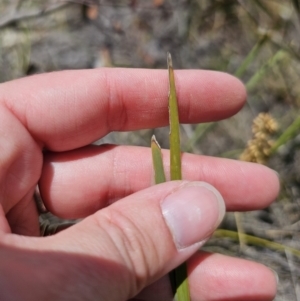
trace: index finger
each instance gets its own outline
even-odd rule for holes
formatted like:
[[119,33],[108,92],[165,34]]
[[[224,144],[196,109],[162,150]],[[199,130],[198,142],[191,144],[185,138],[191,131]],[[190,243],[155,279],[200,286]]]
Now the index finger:
[[[29,77],[6,83],[0,85],[0,101],[8,107],[26,127],[33,137],[44,147],[53,151],[64,151],[80,147],[90,143],[102,137],[111,131],[125,131],[164,126],[168,124],[168,76],[165,70],[127,69],[99,69],[56,72]],[[188,70],[176,70],[175,75],[181,123],[195,123],[212,121],[222,119],[233,115],[241,108],[245,101],[246,95],[244,87],[240,81],[225,73],[210,71]]]

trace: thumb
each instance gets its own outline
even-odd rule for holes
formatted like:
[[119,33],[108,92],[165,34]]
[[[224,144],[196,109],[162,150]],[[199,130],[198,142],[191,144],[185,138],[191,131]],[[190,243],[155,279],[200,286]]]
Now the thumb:
[[[71,276],[76,298],[80,295],[85,300],[102,297],[101,300],[125,300],[131,298],[148,285],[161,277],[189,258],[202,245],[218,226],[225,213],[225,206],[222,198],[218,191],[207,183],[174,181],[154,186],[129,196],[94,214],[73,227],[52,237],[40,239],[39,248],[46,248],[72,255],[76,254],[84,256],[85,260],[77,260],[72,265],[72,272],[68,276],[69,284]],[[82,277],[77,275],[84,275],[87,288],[82,290]],[[59,263],[60,267],[69,261],[65,260]],[[93,292],[94,296],[81,295]],[[60,268],[59,278],[63,275]],[[73,300],[70,293],[67,297]],[[75,266],[78,271],[74,273]],[[67,266],[62,270],[68,270]]]

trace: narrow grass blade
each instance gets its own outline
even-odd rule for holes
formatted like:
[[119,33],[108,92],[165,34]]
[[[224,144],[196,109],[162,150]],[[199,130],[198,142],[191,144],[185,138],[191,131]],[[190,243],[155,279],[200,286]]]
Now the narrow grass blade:
[[254,61],[262,47],[268,39],[268,37],[266,33],[255,45],[251,50],[247,56],[237,70],[234,75],[239,78],[242,78],[250,64]]
[[188,281],[187,268],[186,263],[183,263],[173,271],[174,278],[172,278],[172,275],[170,275],[170,279],[175,279],[176,291],[174,300],[179,301],[190,301],[190,295]]
[[166,181],[165,175],[163,167],[163,162],[162,157],[161,148],[156,139],[154,135],[153,134],[151,141],[151,145],[152,157],[155,175],[155,184],[157,184],[162,183]]
[[281,135],[275,142],[271,149],[270,153],[271,155],[275,153],[281,145],[282,145],[286,143],[298,135],[300,131],[300,117],[299,117],[294,120],[294,121]]
[[181,162],[180,141],[179,118],[176,92],[174,74],[171,55],[172,54],[168,53],[167,58],[169,77],[169,113],[170,135],[170,172],[171,180],[182,180],[181,169]]
[[182,149],[186,152],[190,152],[192,151],[195,144],[200,142],[200,141],[205,135],[208,132],[216,125],[216,122],[211,122],[209,123],[202,123],[197,125],[192,136],[189,140],[185,147]]
[[[176,92],[174,74],[171,55],[172,54],[168,53],[167,58],[169,77],[169,112],[170,134],[170,174],[171,180],[182,180],[181,165],[180,137],[179,119],[177,99]],[[175,292],[175,301],[190,301],[190,296],[188,283],[187,270],[186,263],[183,264],[170,273],[170,280],[172,285]],[[175,281],[175,290],[173,285]]]
[[222,238],[227,237],[238,241],[240,237],[242,237],[244,242],[254,245],[264,247],[278,251],[282,252],[287,251],[296,256],[300,258],[300,251],[291,247],[271,241],[254,236],[243,233],[238,233],[234,231],[222,229],[219,229],[214,232],[213,237]]
[[[151,144],[152,160],[154,169],[155,177],[155,184],[159,184],[165,182],[166,180],[165,174],[164,172],[162,156],[161,148],[159,144],[156,139],[155,135],[153,135],[151,139]],[[176,285],[175,272],[173,271],[169,273],[169,277],[172,289],[173,294],[175,295],[176,291]]]
[[271,68],[278,64],[281,60],[285,58],[286,54],[287,53],[283,50],[278,50],[259,70],[252,76],[246,84],[246,87],[248,91],[250,91],[254,89],[257,85],[257,84],[262,82],[262,79]]

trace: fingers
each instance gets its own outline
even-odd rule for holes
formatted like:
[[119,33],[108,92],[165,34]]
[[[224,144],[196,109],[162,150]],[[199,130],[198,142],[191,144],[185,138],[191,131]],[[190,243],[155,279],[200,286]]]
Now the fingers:
[[[45,156],[45,162],[40,183],[41,194],[48,209],[60,216],[68,218],[84,217],[95,212],[116,200],[152,185],[154,178],[151,153],[150,149],[141,147],[119,146],[105,145],[107,146],[92,146],[62,154],[56,153],[50,153]],[[260,165],[232,160],[200,156],[189,154],[183,154],[182,159],[183,178],[187,180],[195,180],[208,182],[218,189],[224,198],[228,210],[252,210],[262,208],[270,204],[277,196],[279,189],[279,183],[277,175],[267,167]],[[165,171],[169,171],[169,151],[163,151]]]
[[32,196],[34,191],[35,186],[29,190],[29,191],[6,215],[7,221],[10,227],[10,231],[15,234],[30,236],[40,236],[39,217],[37,210],[37,208]]
[[[225,211],[222,199],[217,191],[209,185],[199,182],[186,182],[174,181],[155,186],[132,195],[100,211],[67,230],[48,238],[30,238],[7,234],[2,241],[4,247],[9,245],[16,250],[22,249],[23,255],[8,261],[16,263],[22,267],[26,266],[28,271],[38,272],[37,267],[43,266],[44,277],[35,277],[34,285],[39,293],[50,294],[56,300],[75,300],[74,296],[81,300],[126,300],[134,297],[143,289],[158,280],[192,255],[206,240],[219,223]],[[274,297],[276,289],[276,279],[271,271],[259,264],[215,254],[200,252],[188,260],[188,272],[192,301],[211,300],[217,301],[232,300],[248,300],[269,301]],[[167,277],[137,295],[137,300],[172,300]],[[22,275],[26,275],[25,283],[28,278],[28,272],[20,275],[23,290],[28,287],[22,280]],[[29,257],[27,252],[37,252]],[[14,291],[19,292],[18,286],[14,286]],[[22,258],[27,260],[21,264],[19,262]],[[39,295],[39,301],[44,295]],[[31,287],[30,291],[37,291]],[[59,288],[53,291],[52,287]],[[10,253],[4,257],[9,257]],[[28,285],[32,285],[32,280]]]
[[273,300],[276,294],[277,284],[277,280],[275,275],[271,270],[260,264],[241,259],[232,258],[219,254],[200,253],[189,260],[189,270],[191,278],[191,289],[193,293],[192,298],[194,300],[198,300],[197,295],[203,297],[199,300],[237,300],[250,301],[254,300],[259,301],[269,301]]
[[[50,296],[56,300],[77,300],[74,296],[81,300],[112,300],[116,291],[121,292],[128,291],[121,285],[125,282],[117,282],[121,273],[127,274],[126,268],[110,262],[96,258],[70,252],[47,252],[20,250],[13,248],[2,247],[0,251],[0,257],[6,259],[1,261],[0,289],[0,296],[3,300],[9,296],[14,300],[33,301],[46,300]],[[269,301],[274,300],[276,293],[276,276],[267,268],[260,264],[241,259],[228,257],[220,254],[209,254],[201,251],[187,261],[189,273],[188,278],[192,301],[222,301],[226,300],[245,301]],[[168,275],[166,275],[143,290],[131,300],[148,301],[172,301],[171,288]],[[104,291],[102,283],[105,277],[101,279],[103,267],[110,270],[110,274],[116,274],[112,284],[119,289],[110,291],[110,285]],[[12,267],[16,267],[20,273],[17,277]],[[101,263],[102,268],[95,272],[95,268]],[[85,272],[80,271],[85,264]],[[41,278],[41,265],[44,269]]]
[[38,146],[20,122],[8,109],[0,105],[0,119],[1,123],[0,130],[0,203],[2,206],[5,213],[6,214],[22,199],[26,196],[29,190],[36,185],[41,172],[42,160],[42,155]]
[[[230,300],[241,301],[270,301],[274,299],[276,294],[277,282],[276,277],[272,271],[266,267],[258,263],[236,258],[229,257],[219,254],[212,254],[204,252],[199,252],[187,261],[188,267],[188,278],[191,296],[192,301],[211,301],[209,300],[218,301]],[[173,299],[170,293],[170,286],[168,277],[164,277],[142,291],[134,300],[153,301],[153,300],[162,301],[171,301]]]
[[[72,288],[77,287],[80,298],[76,295],[78,300],[90,300],[81,295],[87,291],[89,286],[91,291],[95,290],[97,294],[93,300],[126,300],[133,297],[146,286],[155,281],[186,260],[204,243],[220,223],[225,213],[225,206],[221,195],[210,185],[200,182],[190,182],[174,181],[151,187],[134,194],[106,208],[87,218],[78,224],[47,239],[30,238],[7,235],[3,243],[38,251],[42,253],[50,249],[54,255],[62,253],[71,257],[85,257],[85,260],[73,261],[73,270],[70,276],[73,282]],[[87,278],[83,281],[88,286],[82,289],[82,284],[77,282],[82,280],[82,275]],[[64,261],[60,261],[61,269],[64,270]],[[70,300],[74,300],[74,296],[69,296]]]
[[[0,85],[0,102],[7,106],[27,128],[34,138],[47,148],[56,151],[68,150],[86,145],[112,131],[119,131],[158,127],[168,124],[168,79],[167,70],[103,69],[95,70],[69,71],[52,73],[25,78]],[[181,123],[195,123],[221,119],[235,114],[243,105],[246,97],[245,90],[240,81],[230,75],[218,72],[190,70],[179,70],[175,73],[179,105],[180,119]]]
[[0,236],[2,236],[2,234],[7,233],[5,234],[10,233],[11,233],[10,225],[9,224],[6,218],[5,213],[1,205],[0,206]]

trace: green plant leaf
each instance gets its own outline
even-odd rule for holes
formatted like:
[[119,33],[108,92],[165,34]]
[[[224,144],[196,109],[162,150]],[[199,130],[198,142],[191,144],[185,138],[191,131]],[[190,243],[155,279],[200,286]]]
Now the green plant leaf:
[[[179,117],[174,74],[172,61],[171,54],[167,53],[167,58],[169,77],[169,112],[170,134],[170,174],[171,180],[182,180],[181,165],[180,137]],[[175,291],[175,301],[190,301],[190,296],[188,283],[187,270],[186,263],[184,263],[170,273],[170,279],[172,286]]]
[[169,77],[169,113],[170,135],[170,174],[171,180],[182,180],[181,169],[181,161],[180,140],[179,117],[177,100],[175,84],[174,74],[171,55],[172,54],[168,53],[167,58]]
[[[171,55],[168,52],[167,57],[169,80],[169,113],[170,135],[170,174],[171,180],[182,180],[181,167],[180,135],[179,119],[178,108],[175,84],[174,74]],[[186,263],[184,263],[177,268],[169,273],[169,276],[172,288],[176,301],[190,301],[190,294],[189,289]],[[165,177],[163,165],[161,149],[154,136],[152,136],[151,145],[152,157],[155,175],[155,183],[157,184],[165,182]]]
[[161,148],[157,141],[155,137],[155,135],[153,135],[151,141],[151,147],[153,164],[154,168],[155,178],[155,184],[159,184],[165,182],[166,180],[164,171],[163,166],[163,162],[162,157]]

